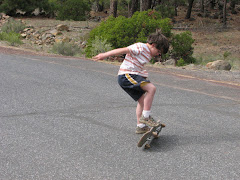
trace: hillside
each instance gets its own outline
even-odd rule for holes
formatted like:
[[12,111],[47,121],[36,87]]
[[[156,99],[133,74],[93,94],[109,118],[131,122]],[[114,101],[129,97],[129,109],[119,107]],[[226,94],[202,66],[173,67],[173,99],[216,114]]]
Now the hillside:
[[[236,14],[229,13],[227,25],[227,29],[223,29],[219,19],[212,18],[216,10],[209,11],[209,15],[206,19],[200,15],[200,12],[197,8],[193,9],[191,19],[187,20],[185,19],[186,11],[187,11],[186,7],[180,7],[178,11],[178,16],[174,17],[173,22],[174,28],[172,33],[179,33],[187,30],[191,31],[194,39],[195,39],[194,48],[194,56],[197,60],[199,65],[204,68],[204,65],[208,62],[220,59],[224,59],[230,62],[233,66],[232,70],[240,70],[240,11]],[[60,21],[52,19],[42,18],[21,18],[27,25],[33,27],[37,31],[41,32],[45,32],[49,31],[53,29],[59,24],[64,24],[69,26],[69,32],[64,32],[61,36],[68,37],[72,41],[81,46],[87,39],[89,31],[96,26],[100,22],[92,21],[77,22],[73,21]],[[45,52],[51,52],[52,45],[40,44],[42,45],[36,44],[28,40],[24,40],[24,44],[20,46],[20,48],[29,49],[36,51]],[[104,18],[108,15],[104,13],[100,14],[93,13],[91,19],[95,19],[100,17]]]

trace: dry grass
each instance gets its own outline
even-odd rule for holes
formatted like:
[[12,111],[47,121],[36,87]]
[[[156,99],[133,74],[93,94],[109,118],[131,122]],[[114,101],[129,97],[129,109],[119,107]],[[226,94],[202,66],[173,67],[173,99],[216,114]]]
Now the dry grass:
[[[211,61],[222,59],[229,61],[233,67],[232,70],[240,70],[240,25],[240,12],[237,14],[232,14],[228,13],[227,29],[222,29],[222,24],[219,19],[213,19],[200,17],[198,16],[199,12],[198,9],[193,9],[192,15],[191,17],[195,20],[188,20],[184,19],[186,12],[186,7],[181,7],[179,12],[179,16],[175,18],[176,22],[180,22],[180,26],[185,27],[185,26],[189,27],[195,40],[194,47],[194,57],[197,58],[198,64],[204,65]],[[173,31],[175,33],[179,33],[183,31]],[[224,54],[229,56],[225,57],[224,58]],[[214,9],[212,13],[215,13]]]

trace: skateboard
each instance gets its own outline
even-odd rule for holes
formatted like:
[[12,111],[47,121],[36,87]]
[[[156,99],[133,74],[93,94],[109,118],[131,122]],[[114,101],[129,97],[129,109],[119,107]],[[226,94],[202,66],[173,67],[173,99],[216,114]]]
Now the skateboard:
[[159,136],[160,131],[161,133],[162,128],[166,127],[165,126],[164,124],[160,124],[160,125],[156,127],[152,127],[149,131],[144,134],[143,135],[139,141],[137,145],[138,147],[142,147],[144,144],[144,148],[146,149],[149,149],[151,146],[150,145],[153,140],[153,139],[157,139]]

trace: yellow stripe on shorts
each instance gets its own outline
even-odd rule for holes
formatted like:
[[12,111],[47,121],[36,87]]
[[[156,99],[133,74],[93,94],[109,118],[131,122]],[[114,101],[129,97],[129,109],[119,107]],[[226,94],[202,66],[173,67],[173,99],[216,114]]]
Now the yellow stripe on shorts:
[[140,87],[142,87],[148,84],[150,82],[142,81],[140,85]]
[[139,83],[133,79],[129,74],[125,74],[126,77],[131,83],[136,85],[137,84]]

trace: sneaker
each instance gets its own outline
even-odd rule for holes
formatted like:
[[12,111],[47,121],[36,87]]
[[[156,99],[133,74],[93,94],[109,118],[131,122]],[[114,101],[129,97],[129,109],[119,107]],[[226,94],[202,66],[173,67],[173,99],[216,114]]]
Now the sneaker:
[[156,127],[160,125],[160,122],[155,121],[150,115],[149,118],[144,118],[142,115],[139,121],[141,123],[143,123],[147,125],[152,127]]
[[136,134],[143,134],[150,130],[151,129],[147,126],[143,126],[145,127],[141,128],[137,126],[136,130]]

